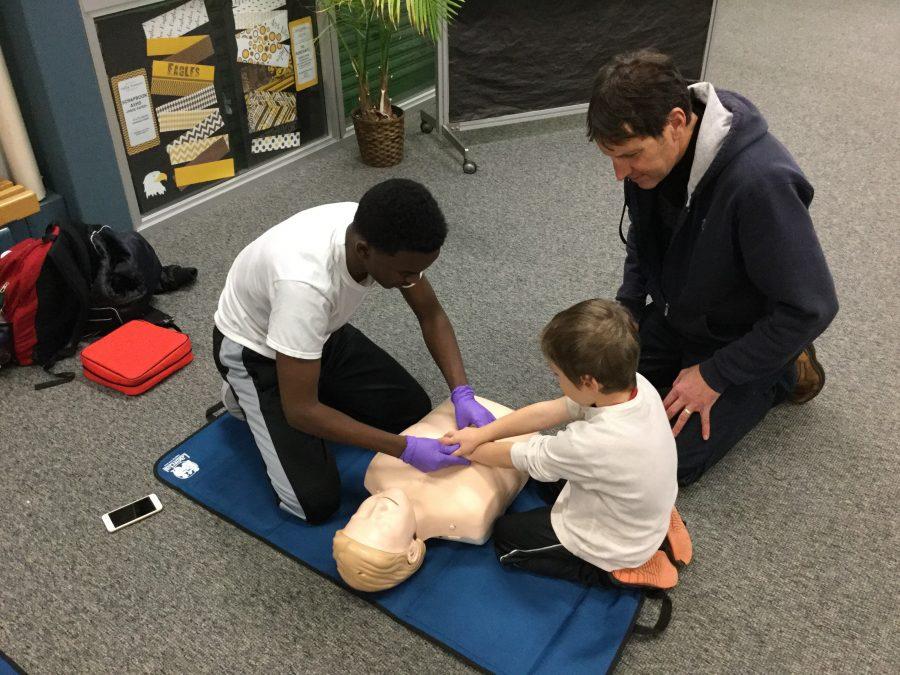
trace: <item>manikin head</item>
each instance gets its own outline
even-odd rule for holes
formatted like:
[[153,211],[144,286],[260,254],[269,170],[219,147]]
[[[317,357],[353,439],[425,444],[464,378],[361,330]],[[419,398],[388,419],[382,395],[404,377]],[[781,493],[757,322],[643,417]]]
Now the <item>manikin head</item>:
[[340,575],[349,586],[358,590],[370,592],[384,590],[394,587],[417,571],[424,561],[425,543],[416,537],[416,519],[412,504],[404,492],[398,488],[390,488],[365,500],[344,528],[336,533],[333,542],[333,554]]
[[370,188],[360,200],[348,240],[348,256],[379,284],[386,288],[408,288],[418,282],[424,272],[438,257],[447,233],[445,218],[433,196],[423,185],[408,179],[389,179]]
[[611,159],[617,180],[629,179],[642,189],[653,189],[668,175],[683,155],[690,142],[694,118],[689,90],[686,83],[670,57],[650,50],[616,56],[600,69],[595,79],[587,118],[589,139],[597,144],[598,148]]

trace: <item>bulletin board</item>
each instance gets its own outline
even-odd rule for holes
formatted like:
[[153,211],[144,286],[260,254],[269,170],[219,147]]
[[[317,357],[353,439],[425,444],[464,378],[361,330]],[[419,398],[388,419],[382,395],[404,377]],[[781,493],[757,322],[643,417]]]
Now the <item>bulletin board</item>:
[[324,91],[319,72],[320,59],[316,45],[317,27],[314,0],[166,0],[95,18],[97,35],[139,209],[142,214],[174,202],[328,134]]

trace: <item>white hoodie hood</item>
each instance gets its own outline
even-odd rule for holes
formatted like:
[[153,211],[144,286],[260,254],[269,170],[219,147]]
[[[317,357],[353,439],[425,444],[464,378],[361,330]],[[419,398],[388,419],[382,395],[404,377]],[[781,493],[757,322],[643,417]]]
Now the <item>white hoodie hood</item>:
[[715,158],[722,146],[731,128],[733,114],[723,106],[718,97],[712,84],[707,82],[700,82],[689,86],[690,92],[706,106],[700,125],[694,157],[687,187],[687,197],[685,207],[689,206],[695,189]]

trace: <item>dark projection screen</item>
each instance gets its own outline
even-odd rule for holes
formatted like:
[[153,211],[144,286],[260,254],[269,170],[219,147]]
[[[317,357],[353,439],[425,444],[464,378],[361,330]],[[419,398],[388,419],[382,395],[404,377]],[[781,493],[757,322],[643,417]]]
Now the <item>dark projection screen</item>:
[[687,79],[699,79],[703,65],[703,59],[714,0],[467,0],[449,29],[449,116],[451,122],[462,122],[587,103],[594,76],[603,62],[620,52],[649,47],[671,54]]

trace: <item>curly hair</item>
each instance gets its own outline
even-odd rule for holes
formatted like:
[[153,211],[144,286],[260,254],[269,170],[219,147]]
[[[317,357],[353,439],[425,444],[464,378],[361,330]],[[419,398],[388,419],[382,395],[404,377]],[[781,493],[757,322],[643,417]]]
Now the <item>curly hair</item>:
[[443,214],[435,199],[424,185],[408,179],[389,179],[374,186],[365,193],[359,203],[354,220],[354,228],[371,246],[391,256],[401,251],[410,251],[422,253],[431,253],[443,246],[447,233],[447,225]]

